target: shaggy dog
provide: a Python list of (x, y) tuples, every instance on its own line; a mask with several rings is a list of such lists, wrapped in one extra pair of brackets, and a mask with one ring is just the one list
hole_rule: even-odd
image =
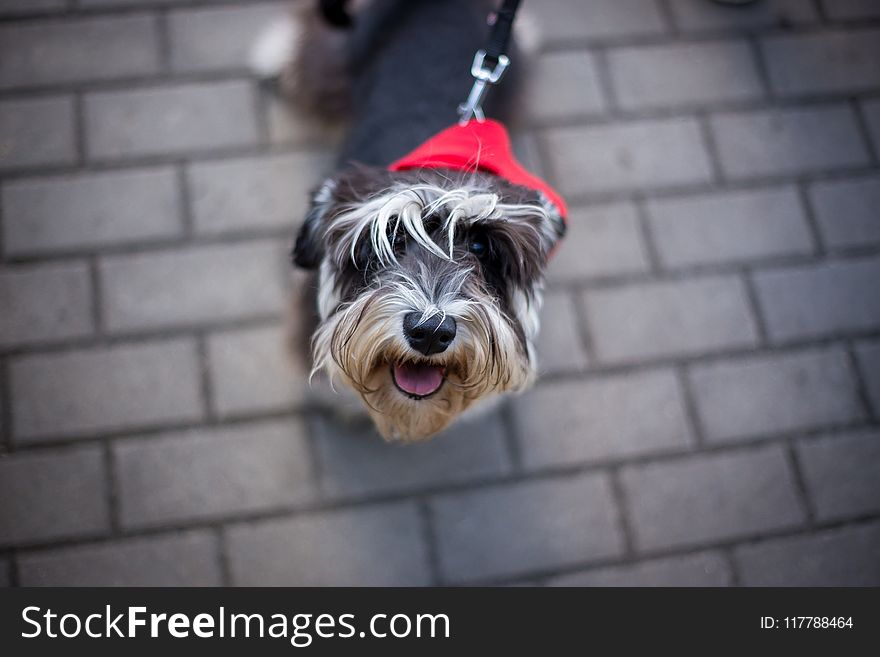
[[(434, 435), (462, 413), (504, 394), (522, 391), (536, 379), (534, 343), (538, 331), (544, 271), (549, 255), (564, 232), (565, 205), (543, 182), (524, 171), (510, 154), (506, 130), (496, 121), (455, 127), (456, 109), (471, 86), (471, 60), (488, 36), (486, 20), (493, 4), (476, 0), (376, 0), (353, 3), (351, 26), (342, 1), (309, 5), (267, 32), (254, 49), (254, 67), (265, 76), (276, 76), (283, 93), (296, 103), (324, 116), (346, 116), (349, 128), (334, 174), (317, 187), (293, 250), (293, 263), (315, 274), (317, 322), (311, 340), (313, 373), (322, 372), (352, 388), (360, 397), (380, 433), (387, 439), (414, 442)], [(485, 111), (495, 117), (510, 97), (500, 86)]]

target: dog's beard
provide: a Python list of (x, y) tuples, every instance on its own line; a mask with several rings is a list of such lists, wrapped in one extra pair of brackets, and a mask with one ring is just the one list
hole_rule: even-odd
[[(334, 379), (341, 380), (360, 394), (378, 430), (386, 439), (405, 441), (421, 440), (434, 435), (478, 401), (499, 393), (523, 390), (530, 385), (535, 376), (531, 341), (515, 328), (519, 320), (506, 316), (492, 296), (475, 281), (468, 270), (461, 270), (444, 282), (446, 290), (433, 300), (424, 292), (418, 280), (424, 278), (396, 272), (391, 279), (363, 293), (352, 302), (342, 305), (319, 326), (313, 341), (315, 371), (323, 369)], [(456, 321), (458, 330), (453, 344), (447, 351), (426, 357), (416, 352), (408, 345), (401, 328), (403, 317), (410, 312), (420, 312), (425, 320), (438, 313), (450, 314)], [(523, 309), (532, 324), (536, 322), (537, 308)], [(413, 381), (423, 387), (414, 389)]]

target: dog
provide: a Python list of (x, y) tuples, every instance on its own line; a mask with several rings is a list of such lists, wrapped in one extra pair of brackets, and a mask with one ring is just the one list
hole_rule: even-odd
[[(496, 121), (456, 126), (456, 109), (472, 84), (470, 62), (489, 34), (486, 19), (494, 5), (478, 0), (362, 0), (356, 3), (324, 2), (299, 8), (288, 22), (271, 27), (254, 48), (254, 69), (264, 77), (275, 77), (285, 97), (324, 116), (345, 116), (349, 127), (334, 173), (316, 188), (292, 250), (293, 263), (314, 275), (315, 324), (311, 339), (312, 374), (322, 373), (356, 391), (380, 434), (387, 440), (410, 442), (430, 438), (458, 418), (508, 394), (526, 390), (536, 379), (535, 339), (538, 334), (545, 266), (565, 231), (565, 204), (546, 183), (526, 172), (511, 156), (506, 130)], [(504, 117), (511, 95), (499, 88), (485, 109), (488, 117)]]

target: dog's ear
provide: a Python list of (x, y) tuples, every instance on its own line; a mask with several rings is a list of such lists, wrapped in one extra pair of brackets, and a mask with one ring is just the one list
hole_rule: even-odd
[(544, 231), (545, 251), (548, 255), (553, 252), (567, 232), (567, 225), (565, 219), (561, 214), (559, 209), (549, 198), (544, 192), (538, 191), (537, 193), (540, 204), (547, 210), (547, 221), (549, 222)]
[(334, 192), (336, 188), (336, 181), (331, 178), (326, 180), (316, 189), (312, 195), (311, 205), (304, 222), (300, 229), (291, 254), (292, 260), (295, 265), (304, 269), (316, 269), (323, 258), (325, 250), (323, 235), (324, 218), (334, 201)]

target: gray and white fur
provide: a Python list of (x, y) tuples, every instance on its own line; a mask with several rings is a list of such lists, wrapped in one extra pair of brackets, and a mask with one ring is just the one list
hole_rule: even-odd
[[(464, 172), (438, 169), (390, 172), (386, 166), (456, 121), (455, 109), (470, 88), (469, 62), (488, 34), (485, 20), (491, 3), (472, 0), (363, 0), (357, 3), (354, 28), (339, 31), (325, 24), (312, 4), (294, 13), (287, 27), (274, 26), (254, 50), (254, 62), (261, 72), (278, 74), (283, 92), (301, 105), (348, 116), (349, 130), (334, 174), (316, 188), (293, 251), (294, 264), (316, 275), (317, 324), (311, 339), (313, 373), (321, 372), (356, 391), (380, 433), (387, 439), (414, 442), (434, 435), (467, 410), (500, 394), (522, 391), (536, 379), (534, 341), (538, 332), (543, 276), (547, 258), (564, 232), (564, 223), (544, 195), (478, 170)], [(504, 94), (496, 94), (485, 110), (493, 117), (504, 107)]]

